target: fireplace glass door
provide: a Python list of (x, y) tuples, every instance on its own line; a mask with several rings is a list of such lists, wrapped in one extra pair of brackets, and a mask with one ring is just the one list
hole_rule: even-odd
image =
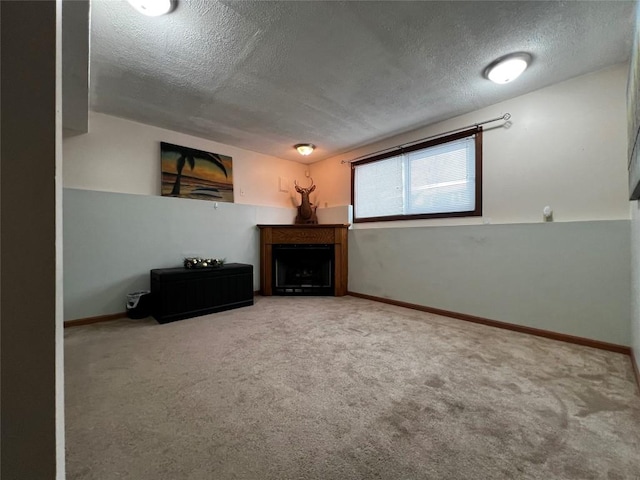
[(334, 288), (333, 269), (334, 245), (324, 244), (282, 244), (273, 246), (273, 294), (278, 295), (334, 295)]

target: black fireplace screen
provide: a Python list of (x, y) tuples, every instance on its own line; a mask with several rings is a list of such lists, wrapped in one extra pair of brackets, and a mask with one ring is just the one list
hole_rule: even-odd
[(272, 255), (273, 261), (273, 293), (277, 295), (334, 295), (334, 288), (333, 269), (334, 245), (316, 244), (304, 245), (292, 244), (273, 245)]

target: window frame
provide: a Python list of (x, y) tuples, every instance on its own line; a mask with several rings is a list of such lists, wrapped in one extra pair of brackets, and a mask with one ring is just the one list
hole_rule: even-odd
[[(359, 160), (351, 162), (351, 203), (353, 207), (353, 223), (359, 223), (389, 221), (423, 219), (469, 217), (482, 216), (482, 186), (483, 182), (482, 165), (482, 136), (483, 130), (480, 125), (466, 130), (395, 149)], [(435, 213), (407, 214), (358, 218), (355, 202), (355, 171), (358, 166), (383, 160), (414, 151), (448, 143), (469, 137), (475, 135), (475, 206), (474, 210), (467, 211)], [(405, 184), (401, 187), (405, 190)]]

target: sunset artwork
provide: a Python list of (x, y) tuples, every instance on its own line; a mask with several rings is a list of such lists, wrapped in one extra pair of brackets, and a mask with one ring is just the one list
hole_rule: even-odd
[(228, 202), (234, 202), (233, 186), (232, 157), (167, 143), (161, 141), (161, 163), (162, 181), (161, 190), (162, 196), (167, 196)]

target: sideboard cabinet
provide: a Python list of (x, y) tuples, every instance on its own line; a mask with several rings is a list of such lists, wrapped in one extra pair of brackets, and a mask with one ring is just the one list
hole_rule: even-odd
[(160, 323), (167, 323), (173, 321), (246, 306), (253, 305), (253, 265), (231, 263), (215, 268), (190, 269), (182, 268), (156, 269), (150, 271), (151, 281), (152, 315)]

